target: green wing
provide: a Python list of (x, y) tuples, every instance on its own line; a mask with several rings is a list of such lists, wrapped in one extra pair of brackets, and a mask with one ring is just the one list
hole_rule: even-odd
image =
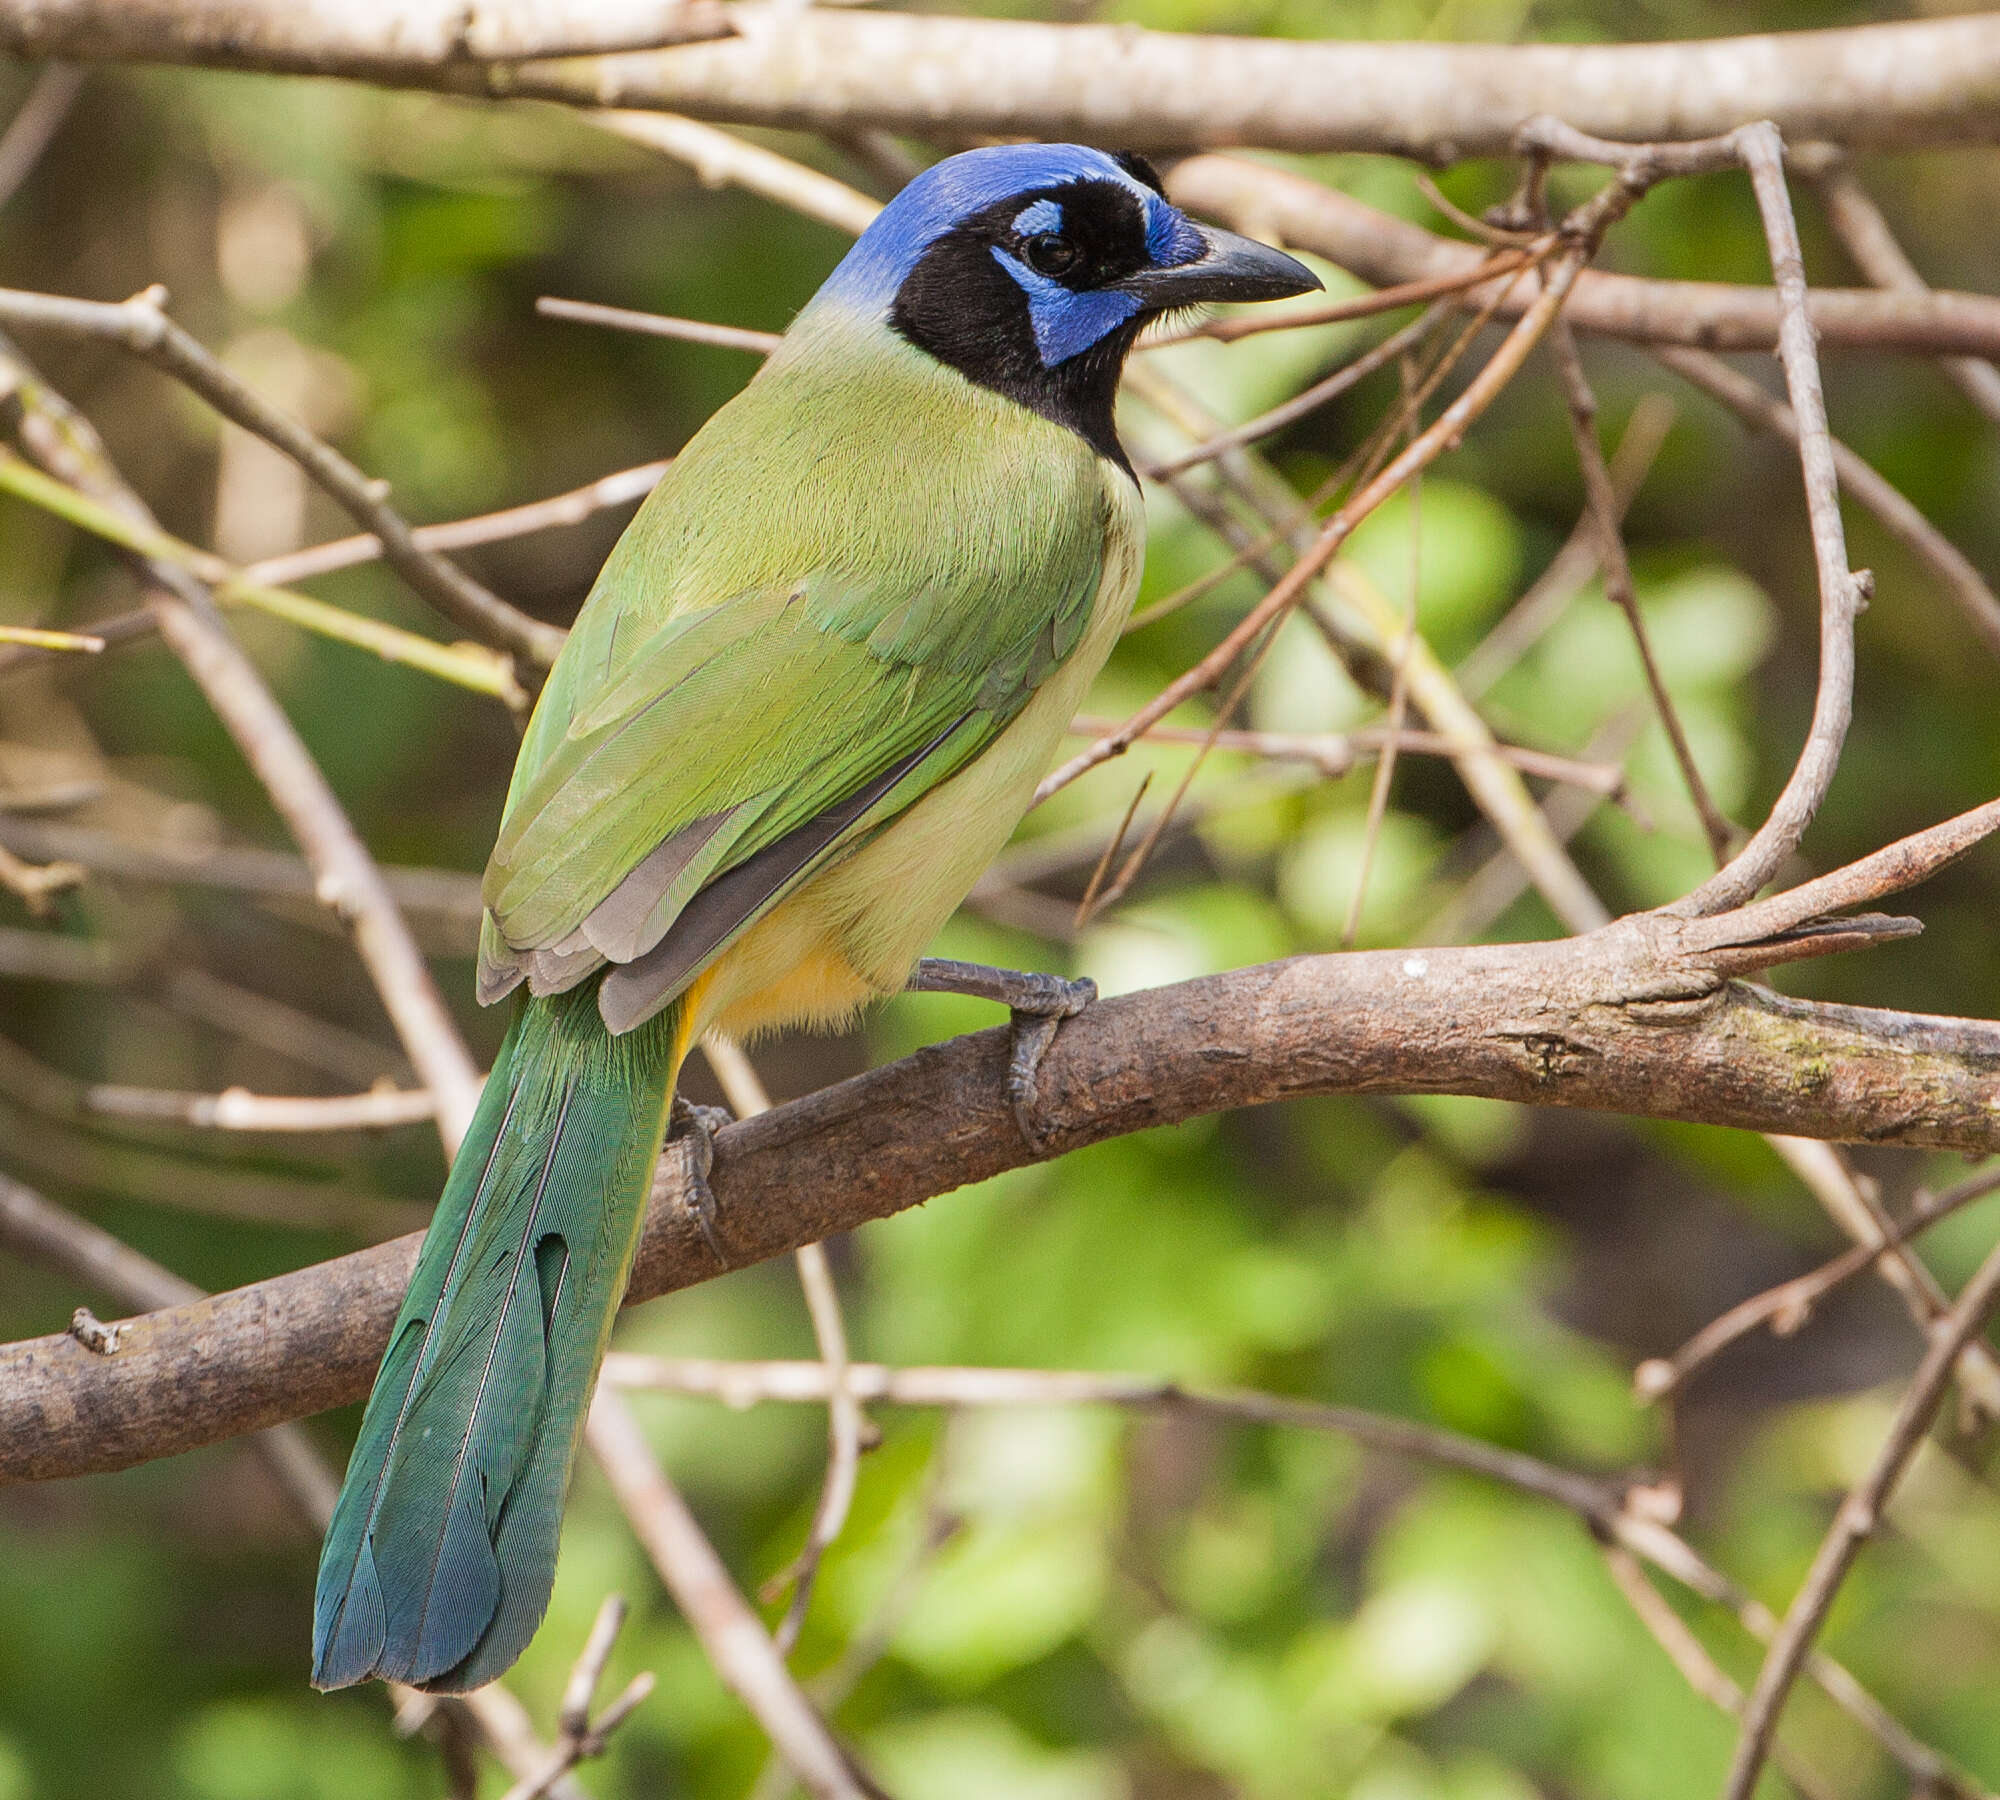
[[(554, 675), (529, 735), (485, 882), (481, 998), (495, 998), (525, 976), (536, 993), (566, 990), (608, 962), (632, 966), (606, 984), (605, 1019), (622, 1030), (667, 1004), (737, 933), (810, 874), (846, 852), (984, 750), (1079, 642), (1098, 591), (1105, 529), (1103, 487), (1094, 469), (1049, 468), (1046, 453), (1025, 463), (1022, 491), (940, 533), (937, 513), (918, 505), (918, 541), (900, 561), (875, 546), (832, 543), (838, 558), (788, 581), (761, 580), (709, 605), (690, 604), (683, 568), (677, 609), (663, 619), (648, 605), (661, 557), (688, 548), (668, 520), (636, 523), (633, 552), (613, 559)], [(667, 511), (701, 503), (695, 491), (655, 496)]]

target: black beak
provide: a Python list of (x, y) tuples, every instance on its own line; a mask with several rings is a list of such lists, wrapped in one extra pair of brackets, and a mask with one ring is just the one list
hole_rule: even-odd
[(1199, 259), (1172, 267), (1144, 270), (1116, 284), (1139, 298), (1149, 312), (1202, 302), (1241, 302), (1274, 300), (1322, 289), (1322, 282), (1300, 261), (1261, 242), (1213, 227), (1196, 226), (1207, 247)]

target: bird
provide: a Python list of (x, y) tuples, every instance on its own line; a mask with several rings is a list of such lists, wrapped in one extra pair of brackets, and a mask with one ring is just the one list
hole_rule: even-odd
[(449, 1694), (483, 1686), (514, 1663), (541, 1624), (553, 1583), (561, 1518), (591, 1392), (630, 1272), (684, 1057), (707, 1030), (742, 1039), (780, 1027), (839, 1027), (868, 1002), (913, 984), (981, 993), (1012, 1005), (1018, 1026), (1011, 1089), (1024, 1130), (1035, 1130), (1033, 1068), (1054, 1027), (1094, 993), (1085, 983), (918, 960), (1026, 811), (1075, 709), (1127, 621), (1144, 557), (1141, 493), (1112, 416), (1123, 361), (1150, 322), (1206, 303), (1279, 299), (1321, 286), (1292, 256), (1185, 216), (1145, 159), (1076, 145), (1030, 143), (976, 148), (931, 165), (889, 202), (807, 303), (756, 375), (692, 437), (627, 527), (595, 580), (526, 726), (484, 883), (477, 998), (515, 1009), (429, 1227), (374, 1385), (323, 1547), (315, 1599), (312, 1682), (330, 1690), (373, 1677)]

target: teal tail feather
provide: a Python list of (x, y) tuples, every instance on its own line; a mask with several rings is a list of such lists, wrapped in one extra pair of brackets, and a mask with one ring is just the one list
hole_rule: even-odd
[(561, 1515), (590, 1394), (630, 1271), (683, 1045), (678, 1007), (617, 1038), (600, 1022), (594, 981), (565, 995), (521, 1002), (438, 1204), (370, 1399), (323, 1549), (316, 1592), (313, 1684), (329, 1690), (375, 1676), (441, 1692), (464, 1692), (492, 1680), (514, 1662), (541, 1622), (553, 1582)]

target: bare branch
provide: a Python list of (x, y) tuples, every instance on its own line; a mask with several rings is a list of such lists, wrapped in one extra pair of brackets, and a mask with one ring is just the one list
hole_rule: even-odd
[[(1470, 700), (1479, 698), (1547, 633), (1569, 604), (1598, 571), (1599, 528), (1595, 510), (1587, 507), (1554, 558), (1499, 622), (1452, 672), (1461, 690)], [(1613, 524), (1622, 527), (1625, 515), (1661, 450), (1675, 417), (1674, 405), (1662, 395), (1649, 393), (1636, 405), (1609, 462), (1614, 500)]]
[[(1926, 1340), (1950, 1309), (1950, 1300), (1926, 1264), (1899, 1243), (1895, 1224), (1882, 1207), (1873, 1183), (1858, 1177), (1837, 1146), (1773, 1133), (1768, 1140), (1841, 1230), (1859, 1246), (1875, 1249), (1874, 1265), (1881, 1277), (1903, 1299), (1912, 1319)], [(2000, 1366), (1988, 1345), (1975, 1341), (1964, 1346), (1956, 1371), (1971, 1418), (2000, 1419)]]
[(2000, 37), (1985, 18), (1643, 46), (1398, 44), (1279, 42), (1158, 33), (1127, 26), (1056, 26), (958, 17), (810, 12), (725, 41), (668, 53), (533, 65), (513, 71), (520, 92), (588, 104), (668, 109), (728, 121), (824, 131), (863, 124), (897, 131), (1068, 138), (1163, 150), (1209, 144), (1384, 151), (1439, 162), (1509, 150), (1515, 130), (1534, 114), (1553, 114), (1607, 137), (1641, 141), (1721, 134), (1757, 116), (1773, 117), (1790, 135), (1872, 145), (1990, 140)]
[[(316, 881), (310, 865), (300, 858), (252, 846), (228, 844), (213, 846), (139, 842), (96, 827), (0, 816), (0, 843), (18, 855), (41, 860), (70, 860), (91, 873), (127, 880), (217, 887), (266, 896), (314, 900)], [(378, 871), (399, 909), (426, 917), (449, 931), (453, 945), (463, 949), (475, 942), (480, 913), (479, 876), (461, 871), (392, 865)]]
[(1100, 763), (1118, 755), (1183, 702), (1214, 685), (1237, 656), (1272, 622), (1301, 600), (1307, 586), (1367, 515), (1457, 440), (1508, 383), (1554, 319), (1583, 262), (1584, 252), (1574, 249), (1560, 258), (1535, 302), (1465, 390), (1406, 449), (1336, 512), (1285, 575), (1199, 663), (1169, 684), (1121, 726), (1045, 777), (1035, 793), (1038, 803)]
[[(1302, 176), (1235, 157), (1197, 154), (1176, 165), (1167, 175), (1168, 192), (1184, 207), (1327, 257), (1360, 279), (1379, 287), (1467, 272), (1482, 265), (1485, 249), (1434, 234)], [(1576, 330), (1646, 343), (1668, 343), (1718, 350), (1772, 350), (1778, 345), (1781, 315), (1778, 295), (1770, 288), (1584, 272), (1564, 313)], [(1872, 289), (1815, 289), (1807, 299), (1810, 320), (1822, 343), (1845, 348), (1895, 349), (1923, 353), (2000, 354), (2000, 297), (1939, 290), (1923, 296)], [(1505, 316), (1520, 312), (1530, 301), (1518, 293), (1499, 308)]]
[[(36, 1264), (76, 1278), (130, 1306), (152, 1309), (189, 1305), (203, 1298), (202, 1291), (94, 1224), (50, 1202), (21, 1183), (0, 1172), (0, 1243)], [(296, 1424), (280, 1423), (255, 1434), (246, 1446), (258, 1455), (311, 1530), (323, 1530), (332, 1513), (338, 1482), (310, 1441)], [(95, 1341), (85, 1327), (90, 1311), (79, 1306), (71, 1330), (85, 1346), (102, 1354), (116, 1354), (117, 1338), (106, 1336)]]
[(883, 204), (820, 172), (707, 124), (666, 112), (590, 111), (583, 116), (608, 131), (688, 165), (708, 187), (739, 186), (855, 236), (865, 230)]
[[(1967, 1179), (1938, 1195), (1920, 1193), (1907, 1219), (1862, 1237), (1850, 1249), (1805, 1274), (1773, 1286), (1720, 1314), (1668, 1357), (1647, 1359), (1634, 1370), (1634, 1388), (1640, 1399), (1649, 1402), (1673, 1393), (1733, 1342), (1764, 1325), (1780, 1337), (1801, 1329), (1824, 1297), (1937, 1222), (2000, 1187), (2000, 1170)], [(1784, 1140), (1773, 1136), (1773, 1143), (1813, 1144), (1813, 1140)], [(1968, 1353), (1985, 1350), (1978, 1342), (1966, 1346)]]
[[(1331, 778), (1346, 774), (1363, 757), (1380, 751), (1393, 741), (1401, 754), (1457, 758), (1474, 752), (1491, 753), (1527, 774), (1587, 789), (1607, 799), (1621, 797), (1626, 779), (1623, 770), (1609, 762), (1578, 759), (1506, 742), (1469, 742), (1438, 732), (1413, 728), (1359, 727), (1347, 732), (1302, 734), (1232, 729), (1218, 730), (1154, 725), (1145, 735), (1148, 742), (1187, 744), (1212, 743), (1214, 748), (1272, 760), (1307, 762)], [(1095, 715), (1077, 715), (1070, 724), (1070, 734), (1095, 738), (1117, 728), (1118, 721)]]
[(84, 80), (84, 71), (61, 63), (49, 63), (43, 70), (0, 138), (0, 208), (4, 206), (31, 172), (68, 115)]
[[(1834, 439), (1833, 452), (1840, 485), (1847, 495), (1870, 511), (1885, 530), (1928, 567), (1988, 647), (2000, 657), (2000, 603), (1975, 565), (1894, 486), (1846, 444)], [(1766, 393), (1755, 381), (1710, 353), (1675, 346), (1658, 346), (1652, 351), (1660, 362), (1725, 405), (1752, 428), (1797, 445), (1796, 420), (1790, 408)]]
[(0, 49), (24, 58), (72, 55), (84, 61), (167, 61), (305, 74), (338, 75), (505, 94), (507, 69), (482, 66), (528, 56), (586, 55), (690, 41), (727, 34), (726, 8), (712, 0), (430, 0), (223, 0), (191, 5), (152, 0), (68, 0), (54, 5), (20, 2), (0, 11)]
[(600, 1386), (591, 1406), (585, 1434), (637, 1536), (718, 1673), (760, 1724), (814, 1800), (867, 1800), (874, 1789), (855, 1769), (791, 1675), (768, 1634), (735, 1585), (692, 1513), (652, 1454), (623, 1400), (612, 1390)]
[[(1879, 287), (1913, 295), (1929, 294), (1932, 290), (1902, 248), (1878, 207), (1839, 151), (1816, 155), (1827, 147), (1809, 146), (1797, 160), (1817, 188), (1831, 226), (1862, 273)], [(1989, 420), (2000, 423), (2000, 370), (1981, 358), (1946, 358), (1939, 365)]]
[(1598, 534), (1597, 557), (1607, 595), (1625, 614), (1660, 723), (1666, 733), (1702, 830), (1718, 868), (1726, 861), (1736, 831), (1718, 808), (1701, 773), (1658, 662), (1637, 597), (1619, 523), (1621, 506), (1596, 430), (1597, 405), (1571, 331), (1559, 319), (1550, 339), (1566, 396), (1570, 426), (1586, 496), (1587, 514)]
[(306, 1133), (328, 1131), (377, 1130), (432, 1120), (437, 1109), (428, 1090), (405, 1091), (386, 1086), (365, 1093), (331, 1097), (280, 1097), (255, 1094), (239, 1086), (214, 1094), (186, 1093), (128, 1086), (98, 1085), (86, 1089), (81, 1099), (85, 1112), (130, 1120), (184, 1125), (197, 1129), (260, 1133)]
[(1724, 868), (1672, 908), (1684, 917), (1711, 914), (1744, 904), (1771, 879), (1797, 847), (1832, 783), (1852, 713), (1855, 664), (1854, 627), (1872, 585), (1869, 576), (1849, 569), (1840, 509), (1837, 471), (1826, 416), (1800, 246), (1786, 188), (1781, 141), (1774, 127), (1759, 123), (1733, 134), (1758, 199), (1782, 313), (1779, 349), (1795, 418), (1820, 596), (1820, 672), (1812, 722), (1796, 767), (1765, 821)]
[[(973, 1181), (1096, 1141), (1218, 1110), (1312, 1093), (1464, 1093), (1842, 1139), (2000, 1152), (2000, 1025), (1798, 1002), (1726, 978), (1728, 968), (1815, 953), (1825, 933), (1801, 932), (1788, 916), (1920, 876), (2000, 821), (1999, 801), (1799, 891), (1714, 920), (1640, 914), (1583, 937), (1543, 943), (1302, 957), (1102, 1001), (1065, 1025), (1041, 1068), (1041, 1086), (1062, 1126), (1038, 1152), (1022, 1142), (1005, 1098), (1006, 1030), (959, 1038), (724, 1130), (711, 1177), (732, 1268), (785, 1253)], [(119, 1358), (85, 1359), (64, 1339), (0, 1346), (0, 1482), (119, 1467), (359, 1398), (371, 1380), (417, 1249), (414, 1236), (135, 1322)], [(664, 1158), (628, 1295), (634, 1301), (714, 1277), (715, 1260), (683, 1195), (681, 1157)], [(1874, 926), (1854, 920), (1835, 941), (1866, 942)]]
[(522, 1772), (503, 1800), (542, 1800), (576, 1764), (602, 1755), (610, 1737), (652, 1691), (655, 1679), (651, 1672), (640, 1672), (594, 1721), (589, 1711), (626, 1616), (626, 1602), (614, 1593), (605, 1598), (566, 1685), (558, 1717), (559, 1737), (537, 1766)]
[[(598, 512), (645, 497), (669, 467), (672, 459), (662, 459), (611, 473), (567, 493), (467, 519), (414, 527), (410, 535), (419, 548), (439, 552), (475, 547), (583, 522)], [(284, 585), (365, 562), (382, 556), (382, 542), (371, 534), (361, 534), (274, 557), (246, 567), (244, 575), (264, 585)]]
[(1723, 1800), (1749, 1800), (1786, 1700), (1839, 1589), (1866, 1540), (1873, 1535), (1903, 1473), (1923, 1441), (1965, 1347), (1982, 1331), (2000, 1301), (2000, 1248), (1990, 1253), (1932, 1335), (1930, 1345), (1899, 1405), (1886, 1438), (1866, 1478), (1846, 1496), (1765, 1659), (1745, 1708), (1743, 1726)]
[[(793, 1597), (774, 1637), (779, 1655), (790, 1655), (802, 1630), (821, 1560), (844, 1526), (854, 1496), (865, 1418), (844, 1376), (850, 1360), (845, 1323), (829, 1260), (821, 1244), (802, 1246), (794, 1255), (813, 1330), (830, 1383), (828, 1468), (804, 1547), (791, 1567), (766, 1586), (766, 1600), (790, 1584)], [(713, 1035), (704, 1040), (704, 1052), (739, 1120), (770, 1111), (770, 1098), (747, 1055), (731, 1040)]]
[(0, 323), (53, 330), (69, 337), (116, 344), (174, 376), (230, 421), (262, 438), (295, 461), (381, 543), (385, 560), (442, 613), (479, 637), (544, 666), (553, 662), (566, 634), (517, 610), (440, 556), (419, 546), (402, 517), (388, 504), (386, 483), (366, 477), (336, 450), (250, 388), (164, 313), (164, 291), (155, 288), (115, 305), (0, 288)]
[[(183, 570), (165, 562), (141, 561), (149, 582), (148, 601), (166, 638), (239, 746), (305, 854), (312, 871), (314, 897), (349, 925), (354, 941), (415, 1068), (437, 1101), (439, 1130), (448, 1151), (457, 1146), (476, 1101), (480, 1078), (376, 865), (289, 719), (217, 615), (207, 590)], [(28, 450), (49, 473), (150, 526), (155, 521), (117, 473), (88, 422), (35, 376), (6, 340), (0, 337), (0, 383), (21, 410), (21, 434)]]
[(535, 310), (541, 315), (587, 324), (768, 355), (781, 340), (781, 334), (550, 296), (538, 297)]
[[(1329, 1405), (1247, 1389), (1191, 1387), (1154, 1376), (1069, 1370), (972, 1367), (899, 1367), (859, 1363), (850, 1376), (862, 1397), (902, 1405), (951, 1407), (1099, 1405), (1190, 1412), (1232, 1421), (1335, 1433), (1374, 1450), (1473, 1473), (1572, 1511), (1589, 1523), (1605, 1545), (1651, 1563), (1702, 1598), (1729, 1610), (1752, 1635), (1770, 1642), (1777, 1625), (1765, 1609), (1702, 1559), (1662, 1522), (1655, 1493), (1629, 1477), (1587, 1475), (1444, 1429), (1354, 1407)], [(765, 1401), (806, 1402), (825, 1400), (830, 1390), (824, 1365), (793, 1361), (741, 1362), (638, 1356), (613, 1352), (603, 1367), (606, 1384), (713, 1398), (736, 1409)], [(1901, 1727), (1842, 1665), (1820, 1655), (1810, 1662), (1811, 1677), (1916, 1780), (1953, 1794), (1961, 1791), (1949, 1764)]]

